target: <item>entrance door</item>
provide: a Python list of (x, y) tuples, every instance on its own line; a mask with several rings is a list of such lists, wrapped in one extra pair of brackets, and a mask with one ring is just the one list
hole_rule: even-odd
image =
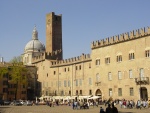
[(148, 96), (147, 89), (146, 87), (141, 87), (140, 90), (140, 96), (142, 100), (148, 100)]
[(95, 93), (96, 96), (100, 96), (102, 99), (102, 94), (100, 89), (97, 89)]

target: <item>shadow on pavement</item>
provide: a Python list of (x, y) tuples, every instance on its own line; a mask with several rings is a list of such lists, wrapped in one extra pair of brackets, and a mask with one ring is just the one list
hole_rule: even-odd
[(135, 113), (133, 112), (123, 112), (119, 111), (118, 113)]
[(6, 106), (8, 107), (4, 106), (0, 106), (0, 109), (9, 108), (11, 107)]

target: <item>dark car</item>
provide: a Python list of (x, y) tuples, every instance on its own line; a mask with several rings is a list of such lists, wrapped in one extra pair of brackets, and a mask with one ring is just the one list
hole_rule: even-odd
[(4, 100), (4, 105), (10, 105), (11, 102), (7, 100)]
[(0, 105), (4, 105), (4, 100), (0, 100)]
[(17, 106), (21, 106), (22, 105), (21, 101), (17, 100), (15, 100), (14, 102), (13, 100), (13, 105)]

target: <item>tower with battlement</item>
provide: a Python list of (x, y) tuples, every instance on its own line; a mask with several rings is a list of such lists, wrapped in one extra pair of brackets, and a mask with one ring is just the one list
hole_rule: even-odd
[(59, 60), (63, 59), (62, 44), (62, 15), (55, 15), (55, 13), (53, 12), (46, 15), (46, 53), (53, 53), (55, 51), (61, 51), (61, 54), (56, 55), (56, 58), (54, 59), (59, 59)]

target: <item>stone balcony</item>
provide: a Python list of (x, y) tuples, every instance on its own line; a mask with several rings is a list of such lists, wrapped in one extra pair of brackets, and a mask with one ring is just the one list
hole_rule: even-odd
[(97, 86), (101, 85), (101, 81), (96, 81), (95, 84)]
[(134, 79), (136, 80), (135, 81), (137, 85), (144, 85), (149, 84), (149, 77), (139, 77)]

